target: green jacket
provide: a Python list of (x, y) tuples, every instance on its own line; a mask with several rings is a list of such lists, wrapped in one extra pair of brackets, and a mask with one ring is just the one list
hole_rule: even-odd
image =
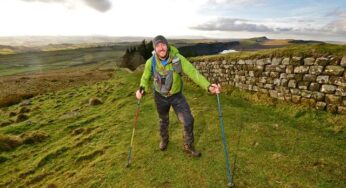
[[(172, 61), (173, 57), (178, 57), (180, 61), (182, 69), (182, 72), (186, 75), (197, 84), (204, 89), (208, 91), (208, 87), (210, 83), (204, 76), (200, 74), (196, 68), (184, 57), (180, 54), (179, 53), (178, 49), (172, 46), (169, 46), (169, 60), (165, 67), (164, 67), (158, 57), (154, 58), (156, 59), (156, 67), (155, 65), (156, 70), (161, 76), (165, 72), (173, 70)], [(153, 56), (146, 61), (145, 68), (141, 78), (140, 85), (147, 93), (148, 90), (149, 81), (153, 76), (152, 69), (153, 57), (155, 54)], [(182, 81), (181, 74), (180, 74), (175, 71), (173, 71), (173, 80), (171, 88), (168, 96), (171, 95), (181, 92), (182, 88)], [(154, 80), (154, 88), (157, 92), (161, 93), (155, 82), (157, 80)]]

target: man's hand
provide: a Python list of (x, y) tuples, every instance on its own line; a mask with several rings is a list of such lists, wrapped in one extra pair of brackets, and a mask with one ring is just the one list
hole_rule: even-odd
[(208, 89), (210, 93), (215, 94), (219, 94), (221, 90), (221, 88), (220, 84), (211, 84)]
[(136, 91), (136, 97), (139, 101), (141, 99), (144, 94), (144, 90), (142, 87)]

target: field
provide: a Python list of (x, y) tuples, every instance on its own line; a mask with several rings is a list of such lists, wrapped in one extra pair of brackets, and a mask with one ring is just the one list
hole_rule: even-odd
[[(138, 87), (141, 73), (118, 68), (116, 64), (121, 60), (126, 44), (62, 50), (56, 46), (47, 51), (26, 52), (0, 56), (0, 87), (5, 89), (0, 89), (0, 187), (225, 187), (227, 180), (216, 98), (185, 79), (184, 92), (195, 118), (195, 147), (202, 152), (202, 157), (197, 159), (191, 157), (182, 152), (182, 127), (171, 109), (170, 126), (169, 130), (171, 139), (167, 151), (163, 152), (159, 150), (159, 135), (158, 118), (151, 91), (141, 100), (141, 110), (135, 136), (131, 168), (125, 168), (136, 109), (136, 101), (134, 93)], [(232, 88), (224, 87), (221, 94), (221, 101), (226, 135), (232, 173), (236, 187), (346, 187), (346, 166), (344, 160), (346, 156), (346, 116), (332, 114), (276, 101), (258, 94), (251, 94)], [(243, 58), (282, 56), (308, 56), (336, 54), (339, 59), (346, 51), (346, 47), (341, 45), (318, 44), (320, 45), (295, 45), (282, 49), (272, 49), (253, 52), (241, 52), (232, 54), (197, 57), (191, 60), (211, 60), (218, 59), (235, 60)], [(242, 45), (258, 45), (252, 40), (244, 40)], [(272, 42), (266, 45), (282, 45), (282, 41)]]
[[(129, 73), (118, 69), (111, 79), (86, 86), (67, 89), (34, 97), (28, 106), (13, 105), (0, 111), (0, 119), (10, 124), (3, 123), (0, 129), (0, 166), (0, 187), (8, 187), (122, 187), (224, 187), (226, 183), (226, 173), (215, 96), (211, 96), (191, 83), (185, 84), (185, 94), (195, 117), (195, 146), (202, 151), (202, 157), (198, 159), (191, 158), (182, 152), (182, 127), (171, 111), (170, 135), (171, 140), (167, 151), (163, 152), (159, 150), (158, 118), (151, 94), (147, 94), (141, 102), (141, 110), (134, 143), (132, 168), (125, 168), (136, 107), (134, 92), (138, 87), (140, 73)], [(346, 167), (344, 161), (346, 156), (345, 129), (345, 116), (333, 115), (327, 113), (270, 101), (264, 101), (259, 97), (226, 87), (221, 96), (226, 135), (235, 185), (239, 187), (346, 187)], [(103, 104), (91, 105), (90, 99), (99, 98)], [(17, 116), (27, 115), (27, 120), (19, 121)], [(16, 114), (10, 118), (9, 114)]]

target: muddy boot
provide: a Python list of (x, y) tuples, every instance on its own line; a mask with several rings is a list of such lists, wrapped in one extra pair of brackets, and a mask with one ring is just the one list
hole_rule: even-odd
[(193, 146), (186, 144), (184, 144), (184, 146), (183, 151), (189, 154), (190, 156), (195, 157), (201, 157), (201, 152), (200, 152), (196, 150), (195, 149)]
[(167, 149), (168, 143), (169, 142), (168, 139), (162, 139), (162, 137), (159, 145), (160, 150), (163, 151)]

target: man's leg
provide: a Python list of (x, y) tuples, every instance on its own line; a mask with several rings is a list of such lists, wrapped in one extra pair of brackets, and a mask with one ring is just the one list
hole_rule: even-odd
[(184, 151), (185, 151), (195, 157), (197, 157), (201, 156), (201, 153), (195, 150), (194, 145), (194, 135), (193, 131), (194, 123), (194, 119), (191, 112), (190, 108), (185, 98), (182, 94), (177, 94), (172, 100), (172, 105), (176, 113), (178, 118), (180, 121), (184, 126), (184, 131), (183, 135), (184, 143)]
[(159, 146), (162, 151), (166, 149), (169, 141), (168, 124), (169, 126), (169, 116), (170, 104), (167, 98), (161, 96), (158, 93), (154, 92), (154, 99), (156, 104), (157, 110), (160, 120), (160, 131), (161, 141)]

